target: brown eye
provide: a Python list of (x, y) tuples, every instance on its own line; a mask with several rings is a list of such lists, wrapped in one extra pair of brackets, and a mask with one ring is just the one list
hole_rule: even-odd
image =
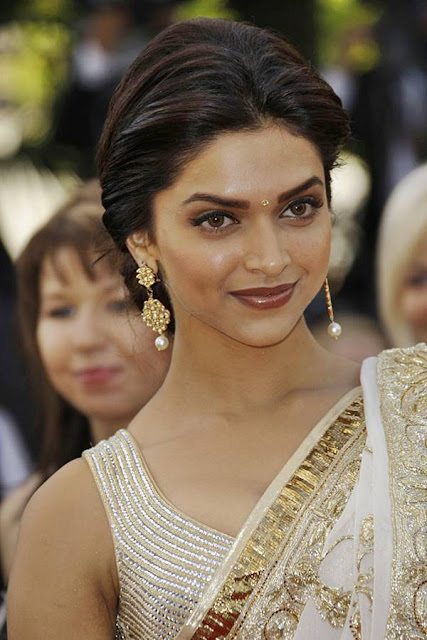
[(223, 213), (220, 211), (212, 211), (204, 214), (198, 218), (190, 221), (193, 226), (200, 227), (205, 233), (214, 232), (221, 232), (238, 223), (236, 219), (229, 214)]
[(300, 216), (304, 215), (307, 211), (307, 203), (303, 202), (299, 202), (301, 203), (295, 203), (290, 206), (289, 209), (295, 216)]
[(213, 214), (209, 217), (208, 222), (211, 227), (217, 228), (222, 226), (224, 222), (224, 215), (217, 214)]

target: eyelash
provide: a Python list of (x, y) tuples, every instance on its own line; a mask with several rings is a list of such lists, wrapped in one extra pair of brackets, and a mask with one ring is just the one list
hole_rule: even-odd
[(409, 284), (416, 287), (425, 286), (427, 285), (427, 272), (423, 272), (421, 273), (415, 274), (411, 276), (409, 280)]
[(57, 318), (61, 319), (64, 318), (68, 318), (72, 315), (73, 311), (73, 309), (69, 306), (64, 306), (54, 308), (49, 311), (47, 315), (52, 318)]
[(128, 306), (126, 300), (122, 299), (118, 299), (120, 300), (115, 300), (109, 303), (108, 308), (108, 309), (114, 313), (121, 314), (125, 312), (127, 310)]
[[(306, 221), (314, 218), (317, 214), (319, 209), (323, 206), (323, 202), (320, 198), (310, 197), (303, 197), (295, 200), (288, 204), (280, 213), (280, 217), (284, 218), (286, 217), (295, 221), (301, 220)], [(229, 224), (225, 226), (221, 225), (220, 227), (203, 227), (204, 232), (213, 234), (224, 233), (235, 224), (239, 224), (239, 221), (230, 214), (219, 210), (205, 212), (199, 217), (191, 220), (191, 224), (196, 227), (200, 227), (203, 223), (213, 219), (215, 217), (220, 217), (232, 220), (234, 224)], [(308, 214), (303, 214), (300, 216), (283, 216), (282, 214), (292, 207), (303, 204), (309, 205), (314, 209)]]

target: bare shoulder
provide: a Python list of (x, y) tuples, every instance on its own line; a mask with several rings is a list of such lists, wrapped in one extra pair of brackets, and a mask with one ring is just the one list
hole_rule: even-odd
[[(29, 503), (25, 513), (25, 518), (28, 519), (41, 510), (58, 509), (67, 510), (74, 500), (77, 500), (82, 508), (84, 509), (87, 501), (96, 502), (95, 498), (96, 492), (89, 468), (83, 459), (77, 459), (67, 464), (58, 471), (44, 483), (40, 487), (35, 493)], [(81, 491), (85, 492), (84, 496), (81, 495)]]
[(67, 464), (38, 489), (27, 505), (22, 519), (17, 551), (12, 571), (9, 589), (9, 632), (11, 640), (42, 639), (85, 637), (89, 640), (103, 638), (114, 637), (114, 622), (118, 591), (113, 544), (106, 515), (99, 495), (87, 464), (82, 458)]
[[(100, 497), (87, 464), (82, 458), (68, 463), (43, 484), (34, 494), (30, 500), (24, 512), (21, 529), (21, 537), (36, 530), (43, 534), (41, 539), (58, 537), (62, 540), (69, 538), (76, 541), (82, 537), (82, 524), (86, 533), (93, 532), (99, 532), (99, 528), (106, 529), (107, 522)], [(86, 542), (85, 549), (89, 545), (92, 538), (85, 535)], [(75, 552), (80, 551), (77, 546)]]

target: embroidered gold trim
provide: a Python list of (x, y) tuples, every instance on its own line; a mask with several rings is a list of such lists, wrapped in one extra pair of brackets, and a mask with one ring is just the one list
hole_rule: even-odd
[(374, 551), (374, 523), (373, 516), (369, 515), (362, 521), (359, 538), (357, 561), (357, 579), (355, 587), (355, 597), (352, 603), (352, 613), (349, 623), (349, 627), (354, 640), (362, 640), (362, 625), (359, 600), (360, 595), (365, 595), (369, 602), (369, 609), (372, 613), (373, 601), (373, 593), (374, 569), (372, 565), (367, 567), (363, 572), (362, 567), (363, 560), (369, 555), (372, 555)]
[(427, 638), (427, 406), (427, 346), (421, 344), (408, 349), (395, 349), (385, 352), (379, 357), (378, 370), (381, 410), (389, 458), (390, 491), (392, 508), (393, 554), (391, 577), (391, 600), (385, 640), (399, 640), (404, 638), (418, 640)]
[(238, 633), (230, 633), (229, 640), (277, 640), (292, 640), (307, 602), (310, 597), (321, 618), (334, 628), (343, 628), (348, 615), (351, 593), (339, 588), (329, 586), (322, 581), (319, 574), (323, 560), (345, 541), (353, 539), (351, 535), (342, 536), (327, 548), (326, 544), (327, 538), (343, 511), (358, 479), (362, 453), (366, 440), (366, 432), (363, 417), (363, 408), (361, 402), (356, 419), (359, 425), (343, 446), (339, 446), (334, 459), (325, 471), (317, 488), (307, 500), (298, 516), (291, 523), (276, 559), (265, 573), (264, 579), (248, 603), (235, 628), (240, 627)]
[[(255, 637), (247, 634), (236, 636), (245, 620), (244, 612), (249, 600), (253, 601), (262, 586), (265, 569), (272, 565), (278, 551), (291, 537), (291, 533), (300, 521), (302, 515), (320, 491), (325, 493), (324, 482), (345, 457), (345, 467), (351, 479), (352, 488), (360, 466), (360, 456), (367, 436), (364, 427), (362, 399), (358, 398), (345, 409), (318, 441), (268, 510), (235, 564), (211, 608), (191, 640), (208, 640), (240, 637), (244, 638)], [(275, 605), (273, 615), (284, 612), (284, 624), (293, 635), (301, 610), (299, 596), (302, 573), (306, 581), (313, 575), (312, 585), (318, 605), (333, 625), (343, 626), (350, 599), (348, 595), (327, 587), (314, 579), (318, 566), (311, 565), (302, 552), (296, 556), (301, 559), (301, 566), (295, 566), (293, 574), (287, 577), (286, 590), (282, 589), (292, 606)], [(324, 542), (331, 523), (335, 522), (343, 510), (350, 492), (334, 485), (329, 492), (331, 486), (328, 481), (328, 490), (323, 502), (317, 500), (313, 501), (319, 508), (315, 515), (319, 524), (305, 542), (306, 547), (311, 545), (319, 551), (317, 565), (321, 561), (324, 551)], [(349, 450), (357, 450), (354, 463), (349, 465), (349, 457), (343, 454)], [(333, 614), (329, 605), (331, 596), (335, 603)], [(265, 618), (267, 634), (272, 619)], [(324, 508), (329, 500), (329, 510), (326, 519)], [(270, 594), (270, 601), (274, 600), (274, 594)], [(287, 638), (288, 634), (279, 637)]]

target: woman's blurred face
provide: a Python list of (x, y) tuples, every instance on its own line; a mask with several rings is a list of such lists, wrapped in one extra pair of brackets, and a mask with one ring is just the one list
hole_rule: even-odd
[(426, 231), (417, 246), (408, 269), (407, 275), (401, 293), (400, 306), (403, 319), (410, 327), (416, 342), (427, 342), (427, 231)]
[[(249, 132), (239, 132), (221, 135), (189, 162), (180, 176), (171, 187), (157, 194), (154, 199), (154, 219), (155, 241), (149, 247), (148, 251), (155, 264), (159, 265), (172, 301), (178, 330), (184, 329), (191, 336), (202, 324), (246, 345), (260, 347), (274, 345), (285, 339), (302, 317), (304, 310), (319, 290), (327, 272), (330, 249), (330, 218), (325, 187), (324, 169), (317, 149), (306, 139), (292, 134), (282, 127), (272, 126)], [(139, 264), (147, 258), (138, 250), (138, 243), (144, 244), (139, 234), (134, 234), (127, 243)]]
[(63, 247), (56, 251), (53, 258), (45, 257), (42, 267), (40, 282), (40, 309), (37, 330), (37, 340), (41, 358), (50, 381), (57, 392), (88, 417), (117, 422), (121, 426), (129, 421), (147, 402), (162, 384), (169, 365), (170, 353), (157, 351), (154, 345), (155, 334), (145, 326), (136, 309), (128, 310), (125, 300), (125, 290), (121, 278), (112, 272), (102, 260), (93, 267), (93, 280), (88, 276), (77, 253), (73, 248)]

